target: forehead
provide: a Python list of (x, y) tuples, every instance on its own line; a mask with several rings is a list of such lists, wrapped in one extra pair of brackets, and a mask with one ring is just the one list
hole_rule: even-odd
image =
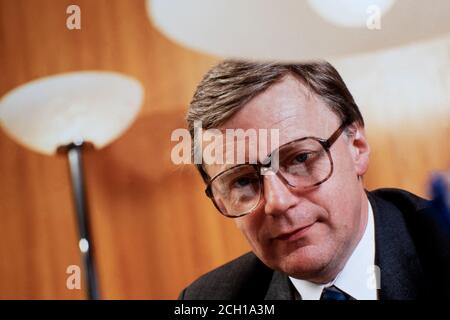
[[(340, 124), (338, 117), (327, 107), (326, 103), (304, 85), (299, 79), (292, 75), (286, 75), (278, 82), (270, 87), (265, 91), (255, 97), (246, 104), (231, 118), (218, 128), (222, 131), (227, 129), (258, 130), (264, 129), (271, 133), (273, 129), (278, 131), (278, 146), (296, 139), (308, 136), (313, 136), (321, 138), (328, 138)], [(210, 176), (213, 176), (218, 173), (233, 165), (213, 164), (204, 166)], [(268, 139), (265, 141), (261, 141), (258, 135), (256, 145), (261, 145), (272, 146)]]
[(308, 88), (294, 75), (288, 74), (275, 84), (262, 93), (256, 96), (245, 105), (230, 119), (221, 126), (221, 129), (229, 128), (236, 129), (278, 129), (280, 134), (280, 144), (302, 136), (313, 136), (324, 137), (334, 128), (339, 125), (339, 118), (329, 109), (324, 101)]

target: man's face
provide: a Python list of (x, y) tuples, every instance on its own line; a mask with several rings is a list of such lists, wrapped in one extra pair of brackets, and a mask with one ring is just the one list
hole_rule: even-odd
[[(268, 266), (294, 277), (319, 282), (327, 282), (333, 279), (342, 268), (361, 237), (367, 221), (367, 199), (361, 182), (358, 176), (362, 176), (367, 168), (369, 150), (364, 135), (363, 129), (355, 126), (352, 135), (342, 134), (330, 149), (334, 167), (333, 174), (327, 181), (315, 188), (306, 192), (294, 191), (284, 184), (277, 175), (264, 175), (264, 195), (258, 207), (251, 214), (235, 219), (237, 225), (246, 237), (256, 255)], [(279, 129), (280, 145), (305, 136), (313, 136), (326, 139), (341, 125), (339, 118), (328, 108), (322, 100), (305, 88), (303, 84), (291, 75), (287, 75), (282, 80), (254, 98), (219, 129)], [(211, 177), (217, 174), (219, 169), (212, 167), (205, 167)]]

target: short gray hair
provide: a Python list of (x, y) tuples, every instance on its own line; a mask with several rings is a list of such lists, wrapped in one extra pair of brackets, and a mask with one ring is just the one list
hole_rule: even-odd
[[(336, 69), (329, 63), (325, 61), (317, 61), (295, 64), (266, 63), (232, 60), (226, 60), (211, 68), (198, 85), (190, 105), (187, 115), (188, 128), (192, 138), (194, 137), (194, 122), (201, 121), (203, 129), (217, 128), (229, 119), (254, 97), (263, 92), (288, 74), (292, 74), (323, 100), (326, 104), (341, 120), (350, 123), (355, 122), (364, 127), (364, 120), (350, 92)], [(204, 179), (208, 178), (202, 167), (198, 164), (198, 168)]]

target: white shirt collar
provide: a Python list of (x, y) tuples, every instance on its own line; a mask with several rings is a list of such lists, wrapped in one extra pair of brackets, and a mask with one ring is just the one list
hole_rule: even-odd
[(363, 236), (345, 265), (343, 269), (337, 276), (334, 281), (327, 284), (320, 285), (304, 280), (289, 277), (294, 286), (301, 296), (303, 300), (319, 300), (324, 288), (333, 285), (358, 300), (377, 300), (377, 286), (376, 267), (374, 266), (375, 256), (375, 239), (374, 220), (372, 208), (368, 201), (368, 219)]

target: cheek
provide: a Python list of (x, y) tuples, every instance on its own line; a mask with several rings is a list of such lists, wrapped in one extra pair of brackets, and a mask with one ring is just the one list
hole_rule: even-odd
[(254, 237), (253, 236), (255, 232), (255, 227), (253, 222), (252, 224), (252, 220), (247, 217), (239, 217), (241, 218), (236, 218), (235, 221), (236, 225), (241, 232), (248, 238)]
[(331, 151), (331, 154), (333, 162), (333, 176), (339, 176), (341, 180), (345, 180), (352, 179), (357, 177), (355, 161), (349, 146), (346, 141), (341, 141), (337, 144), (335, 149)]
[(265, 214), (261, 212), (254, 212), (244, 217), (236, 218), (235, 221), (236, 225), (240, 231), (244, 234), (251, 246), (256, 249), (261, 245), (261, 236), (264, 222), (262, 217), (260, 216)]
[[(361, 191), (361, 185), (355, 170), (354, 164), (348, 150), (345, 153), (345, 145), (336, 154), (338, 154), (333, 161), (333, 171), (331, 177), (321, 185), (318, 193), (320, 201), (324, 204), (321, 206), (331, 213), (336, 212), (345, 217), (351, 214), (350, 210), (354, 209), (355, 199), (358, 199)], [(332, 219), (336, 218), (330, 213)]]
[(336, 181), (330, 181), (329, 185), (324, 185), (324, 189), (322, 194), (321, 199), (326, 199), (321, 205), (327, 213), (327, 215), (325, 223), (329, 229), (328, 230), (328, 237), (337, 243), (346, 243), (352, 236), (357, 231), (360, 211), (361, 209), (359, 199), (361, 192), (355, 177), (355, 181), (346, 181), (343, 179), (336, 179)]
[(360, 210), (359, 202), (355, 199), (360, 199), (361, 187), (354, 171), (352, 171), (352, 167), (348, 165), (348, 162), (344, 163), (340, 162), (336, 167), (334, 172), (330, 179), (320, 186), (316, 193), (311, 194), (311, 200), (321, 208), (323, 215), (323, 222), (327, 225), (330, 237), (341, 239), (353, 231), (357, 220), (355, 216)]
[(330, 191), (327, 198), (333, 200), (323, 204), (323, 207), (327, 213), (326, 223), (330, 229), (330, 232), (336, 235), (350, 232), (354, 225), (355, 219), (356, 205), (354, 200), (354, 196), (350, 195), (353, 193), (348, 190), (345, 192), (338, 192), (333, 195)]

